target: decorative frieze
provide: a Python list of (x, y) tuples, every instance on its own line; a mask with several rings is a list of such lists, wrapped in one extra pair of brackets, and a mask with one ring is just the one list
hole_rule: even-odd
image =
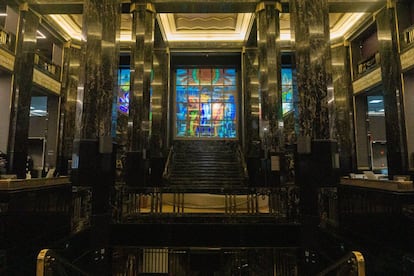
[(401, 65), (401, 69), (404, 70), (405, 70), (414, 65), (414, 47), (404, 52), (400, 55)]
[(381, 68), (378, 68), (353, 82), (353, 93), (355, 94), (360, 92), (381, 82), (382, 77), (381, 76)]
[(61, 83), (55, 80), (51, 77), (47, 75), (39, 70), (35, 68), (34, 67), (33, 76), (33, 83), (34, 83), (44, 88), (45, 88), (54, 93), (60, 95), (61, 87)]
[(0, 66), (10, 71), (13, 71), (14, 69), (15, 57), (10, 53), (0, 48)]

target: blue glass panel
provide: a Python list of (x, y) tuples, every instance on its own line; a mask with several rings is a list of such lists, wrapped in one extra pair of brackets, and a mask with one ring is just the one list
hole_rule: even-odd
[(176, 116), (177, 120), (186, 120), (187, 118), (187, 103), (177, 103), (177, 107)]
[(213, 135), (213, 128), (211, 126), (211, 122), (209, 121), (204, 124), (199, 126), (198, 130), (199, 134), (199, 136), (204, 137), (209, 137)]
[(201, 123), (202, 124), (206, 122), (206, 121), (211, 119), (211, 105), (208, 103), (201, 103), (200, 117)]
[(190, 86), (187, 88), (188, 98), (188, 102), (199, 102), (200, 91), (200, 87), (198, 86)]
[(128, 114), (129, 110), (129, 103), (130, 83), (130, 70), (129, 68), (127, 69), (119, 69), (118, 74), (118, 88), (119, 86), (118, 93), (118, 110), (123, 114)]
[(282, 68), (281, 73), (282, 81), (282, 85), (292, 85), (292, 69), (290, 68)]
[(224, 81), (224, 85), (236, 85), (236, 70), (234, 69), (224, 69), (224, 73), (223, 75)]
[(179, 102), (187, 102), (187, 86), (176, 86), (176, 101)]
[(176, 132), (177, 130), (176, 135), (179, 137), (184, 137), (186, 136), (186, 132), (187, 122), (185, 121), (177, 121), (176, 126)]
[(186, 69), (177, 69), (176, 76), (176, 84), (179, 85), (187, 85), (188, 83), (188, 70)]
[(236, 118), (236, 107), (235, 103), (226, 103), (224, 107), (224, 119), (229, 120), (235, 120)]
[(201, 88), (200, 102), (211, 102), (211, 87), (209, 86), (205, 86)]
[(282, 110), (283, 114), (287, 113), (293, 109), (293, 104), (292, 73), (292, 69), (290, 68), (282, 68), (281, 72), (282, 78)]
[(219, 102), (223, 101), (223, 87), (221, 86), (214, 86), (213, 88), (212, 101), (215, 102)]

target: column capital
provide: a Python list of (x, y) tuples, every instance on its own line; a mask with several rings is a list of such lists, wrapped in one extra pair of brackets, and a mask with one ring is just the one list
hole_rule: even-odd
[(388, 9), (391, 8), (395, 8), (396, 6), (396, 0), (387, 0), (387, 2), (386, 6)]
[(23, 2), (25, 3), (21, 3), (19, 6), (19, 11), (27, 11), (29, 10), (29, 6), (28, 2)]
[(136, 1), (136, 2), (131, 3), (130, 8), (130, 12), (134, 12), (137, 11), (138, 6), (145, 6), (146, 10), (153, 13), (156, 13), (155, 5), (153, 3), (145, 2), (140, 2)]
[(266, 5), (274, 5), (274, 7), (277, 11), (282, 12), (282, 6), (280, 1), (278, 0), (276, 1), (263, 1), (258, 3), (256, 7), (256, 13), (261, 11), (264, 10)]

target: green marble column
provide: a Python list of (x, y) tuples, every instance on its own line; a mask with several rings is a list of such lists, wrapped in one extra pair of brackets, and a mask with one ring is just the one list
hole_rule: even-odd
[(158, 186), (162, 183), (162, 175), (166, 158), (169, 149), (167, 139), (168, 135), (167, 134), (169, 128), (168, 123), (168, 90), (169, 68), (169, 54), (167, 49), (156, 49), (154, 52), (154, 58), (153, 67), (154, 77), (152, 81), (151, 112), (151, 120), (152, 124), (151, 127), (150, 146), (151, 168), (151, 181), (153, 185)]
[(389, 1), (386, 8), (381, 10), (376, 16), (379, 47), (379, 52), (381, 59), (380, 63), (382, 75), (382, 83), (384, 99), (385, 122), (387, 145), (387, 150), (388, 172), (389, 176), (401, 174), (406, 174), (408, 170), (408, 162), (405, 125), (404, 116), (400, 65), (400, 61), (398, 53), (398, 40), (397, 35), (398, 31), (395, 18), (396, 17), (394, 1)]
[(350, 68), (349, 45), (346, 41), (346, 43), (333, 46), (331, 50), (332, 58), (332, 74), (334, 94), (335, 112), (336, 138), (338, 142), (338, 146), (340, 166), (340, 171), (342, 175), (346, 175), (356, 170), (355, 141), (353, 134), (354, 133), (353, 124), (353, 100)]
[(266, 151), (279, 152), (283, 149), (283, 140), (282, 136), (283, 132), (282, 125), (283, 120), (282, 109), (281, 84), (281, 64), (280, 47), (278, 41), (280, 37), (279, 14), (281, 11), (281, 5), (279, 1), (269, 1), (259, 3), (256, 10), (257, 26), (257, 41), (259, 61), (259, 91), (261, 106), (262, 139)]
[(295, 41), (295, 53), (299, 99), (298, 107), (299, 109), (299, 136), (306, 137), (313, 139), (330, 139), (330, 129), (328, 101), (328, 84), (331, 83), (331, 77), (329, 71), (331, 61), (330, 46), (329, 25), (328, 6), (326, 0), (317, 0), (313, 1), (299, 0), (290, 0), (291, 14), (291, 23), (292, 37)]
[(149, 147), (150, 119), (151, 80), (153, 72), (153, 62), (155, 11), (153, 6), (145, 1), (135, 0), (131, 7), (133, 14), (133, 38), (135, 38), (135, 43), (132, 48), (131, 61), (132, 59), (131, 91), (130, 95), (129, 116), (129, 150), (142, 152), (144, 156)]
[(111, 255), (109, 249), (111, 211), (110, 196), (115, 180), (115, 157), (116, 153), (113, 142), (116, 117), (113, 112), (114, 100), (117, 94), (117, 76), (119, 64), (119, 48), (121, 9), (121, 0), (85, 0), (83, 7), (83, 16), (82, 35), (84, 40), (81, 48), (82, 52), (78, 88), (76, 116), (76, 127), (77, 132), (75, 136), (74, 152), (78, 154), (78, 161), (75, 157), (73, 161), (78, 177), (74, 184), (80, 185), (91, 186), (92, 191), (91, 245), (96, 255), (94, 257), (96, 261), (91, 264), (90, 272), (94, 275), (105, 275), (110, 271), (111, 261)]
[(249, 185), (256, 185), (261, 182), (261, 170), (260, 166), (261, 152), (261, 146), (259, 126), (260, 124), (260, 108), (259, 85), (259, 68), (258, 51), (256, 47), (244, 48), (243, 55), (244, 97), (244, 110), (245, 132), (245, 148), (247, 165), (249, 173)]
[(113, 134), (113, 123), (115, 119), (113, 113), (114, 98), (117, 94), (117, 75), (119, 63), (119, 34), (121, 3), (116, 0), (89, 0), (84, 2), (82, 35), (84, 39), (81, 49), (79, 73), (78, 90), (76, 101), (76, 112), (75, 135), (73, 162), (72, 166), (76, 172), (76, 182), (80, 185), (91, 186), (95, 181), (96, 176), (99, 141), (110, 141)]
[(258, 57), (258, 53), (257, 48), (245, 48), (243, 55), (243, 72), (245, 84), (245, 104), (244, 108), (245, 124), (245, 135), (247, 155), (251, 157), (260, 157), (259, 149), (256, 148), (258, 143), (260, 147), (259, 123), (260, 125), (260, 107), (259, 86), (259, 82), (258, 78), (259, 74)]
[(61, 110), (60, 121), (58, 155), (58, 166), (60, 174), (66, 175), (70, 171), (71, 167), (68, 161), (72, 159), (73, 149), (73, 143), (75, 136), (76, 106), (78, 83), (78, 77), (81, 63), (80, 60), (81, 52), (79, 48), (73, 47), (68, 43), (64, 48), (64, 58), (62, 76)]
[(19, 24), (17, 38), (17, 44), (15, 64), (11, 114), (10, 119), (9, 142), (8, 150), (9, 162), (9, 167), (12, 172), (16, 174), (18, 178), (26, 178), (26, 159), (28, 151), (28, 139), (30, 119), (30, 112), (31, 96), (34, 62), (34, 57), (36, 46), (36, 34), (39, 23), (39, 18), (33, 12), (29, 10), (29, 5), (26, 3), (20, 5), (20, 11)]
[(299, 267), (299, 275), (315, 275), (319, 270), (318, 263), (312, 263), (312, 255), (317, 254), (318, 246), (319, 205), (318, 196), (320, 186), (335, 185), (337, 180), (333, 178), (332, 160), (334, 149), (331, 139), (331, 130), (329, 114), (328, 96), (332, 96), (328, 88), (331, 84), (331, 59), (328, 0), (290, 0), (290, 10), (292, 38), (295, 42), (296, 73), (298, 94), (298, 129), (297, 152), (295, 160), (295, 182), (300, 188), (300, 205), (302, 229), (302, 262)]
[(112, 136), (112, 109), (117, 83), (117, 75), (119, 56), (119, 37), (120, 15), (120, 2), (116, 0), (88, 0), (84, 2), (83, 21), (83, 35), (85, 42), (82, 48), (84, 59), (82, 63), (81, 74), (78, 91), (78, 97), (82, 102), (81, 118), (79, 127), (81, 139), (98, 139), (99, 137)]
[[(135, 41), (131, 50), (131, 60), (132, 66), (130, 99), (129, 103), (128, 136), (126, 180), (127, 185), (139, 185), (144, 186), (148, 184), (150, 171), (150, 154), (151, 116), (151, 82), (153, 78), (154, 38), (155, 12), (154, 6), (150, 2), (135, 0), (130, 7), (133, 14), (132, 36)], [(156, 118), (159, 117), (157, 112)]]

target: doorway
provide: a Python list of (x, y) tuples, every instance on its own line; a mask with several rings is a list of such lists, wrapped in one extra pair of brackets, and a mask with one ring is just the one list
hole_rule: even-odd
[(366, 92), (355, 96), (356, 132), (357, 163), (359, 170), (370, 170), (387, 175), (387, 142), (385, 126), (384, 96), (383, 98), (381, 87)]

